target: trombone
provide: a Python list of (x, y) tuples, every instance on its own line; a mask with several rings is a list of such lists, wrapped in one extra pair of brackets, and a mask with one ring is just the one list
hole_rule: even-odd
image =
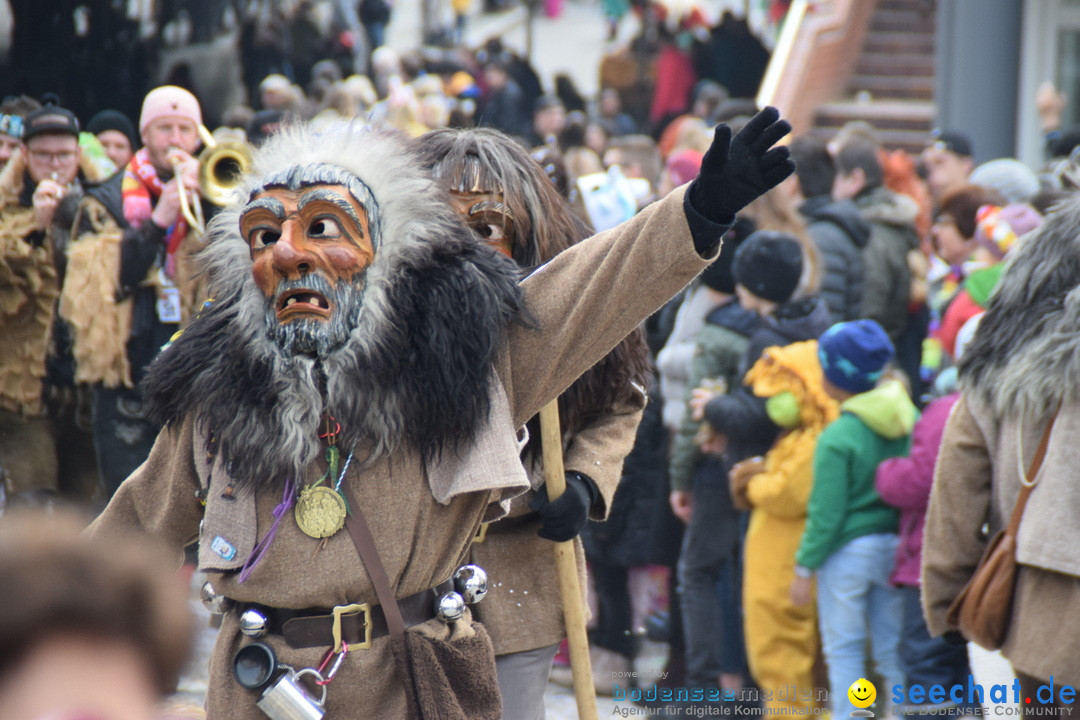
[[(218, 143), (204, 125), (198, 125), (199, 134), (205, 147), (198, 157), (199, 166), (199, 187), (201, 196), (217, 206), (224, 206), (233, 201), (242, 176), (251, 170), (252, 162), (251, 147), (246, 143), (233, 140)], [(201, 204), (196, 197), (188, 198), (188, 192), (181, 181), (179, 187), (181, 212), (190, 227), (200, 234), (205, 233), (205, 221)], [(174, 173), (178, 173), (179, 159), (172, 159)]]

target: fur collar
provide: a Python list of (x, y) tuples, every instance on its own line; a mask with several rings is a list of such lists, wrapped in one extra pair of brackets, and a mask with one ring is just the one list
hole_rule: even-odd
[(980, 397), (998, 416), (1017, 415), (1032, 418), (1045, 418), (1059, 402), (1080, 397), (1080, 201), (1073, 200), (1049, 215), (1041, 227), (1024, 237), (1012, 254), (974, 338), (965, 351), (960, 367), (961, 388)]
[(18, 202), (24, 188), (26, 168), (26, 164), (21, 152), (16, 150), (0, 172), (0, 199), (6, 204)]
[(244, 197), (260, 185), (257, 179), (291, 166), (320, 162), (342, 167), (360, 178), (371, 190), (380, 213), (375, 258), (366, 275), (362, 313), (346, 344), (320, 360), (285, 356), (268, 337), (263, 320), (265, 299), (252, 279), (248, 248), (238, 231), (238, 206), (219, 213), (210, 224), (203, 259), (214, 301), (154, 363), (146, 380), (149, 409), (156, 421), (166, 424), (190, 414), (212, 431), (231, 477), (242, 484), (263, 486), (302, 476), (305, 467), (322, 452), (317, 434), (324, 411), (341, 422), (344, 446), (362, 448), (371, 460), (404, 448), (420, 452), (426, 463), (470, 440), (488, 413), (493, 364), (508, 323), (521, 314), (522, 298), (513, 263), (480, 245), (451, 209), (447, 197), (427, 179), (398, 135), (385, 131), (351, 127), (318, 135), (303, 129), (288, 130), (259, 152)]

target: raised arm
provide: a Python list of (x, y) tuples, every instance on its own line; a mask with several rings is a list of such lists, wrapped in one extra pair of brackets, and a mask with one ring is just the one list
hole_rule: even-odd
[(523, 423), (626, 336), (633, 328), (669, 300), (716, 257), (722, 234), (740, 209), (795, 171), (786, 147), (771, 147), (791, 130), (788, 122), (779, 119), (775, 108), (765, 108), (732, 138), (728, 127), (718, 126), (711, 149), (706, 153), (699, 176), (688, 187), (677, 189), (627, 222), (573, 246), (523, 280), (527, 304), (535, 322), (529, 327), (514, 327), (509, 338), (509, 354), (500, 376), (507, 382), (515, 419)]

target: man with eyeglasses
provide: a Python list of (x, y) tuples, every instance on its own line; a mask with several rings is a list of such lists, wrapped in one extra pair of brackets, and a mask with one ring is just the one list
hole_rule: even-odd
[(39, 234), (36, 240), (42, 240), (49, 227), (58, 205), (68, 191), (74, 189), (79, 173), (81, 152), (78, 140), (80, 128), (77, 118), (68, 110), (52, 105), (47, 105), (26, 117), (23, 141), (20, 151), (23, 158), (29, 183), (24, 186), (24, 201), (26, 192), (30, 192), (30, 204), (33, 209), (34, 231)]
[[(87, 500), (86, 487), (94, 487), (92, 443), (86, 422), (79, 428), (80, 407), (89, 415), (88, 402), (80, 406), (73, 360), (66, 350), (67, 329), (56, 317), (57, 300), (63, 277), (63, 254), (83, 182), (103, 179), (90, 162), (80, 163), (79, 123), (73, 112), (50, 103), (28, 114), (22, 123), (21, 144), (0, 175), (0, 336), (5, 347), (0, 356), (0, 467), (5, 477), (4, 489), (7, 500), (46, 501), (60, 489), (57, 479), (74, 480), (68, 489), (81, 500)], [(56, 451), (61, 445), (64, 449), (62, 463)]]

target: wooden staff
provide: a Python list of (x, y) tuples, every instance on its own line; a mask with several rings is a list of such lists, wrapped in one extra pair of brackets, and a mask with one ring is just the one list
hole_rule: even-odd
[[(586, 627), (584, 606), (582, 602), (573, 540), (555, 543), (554, 550), (569, 647), (574, 690), (579, 720), (597, 720), (598, 715)], [(553, 501), (562, 495), (566, 487), (563, 462), (562, 439), (557, 398), (544, 406), (540, 412), (543, 467), (549, 501)]]

